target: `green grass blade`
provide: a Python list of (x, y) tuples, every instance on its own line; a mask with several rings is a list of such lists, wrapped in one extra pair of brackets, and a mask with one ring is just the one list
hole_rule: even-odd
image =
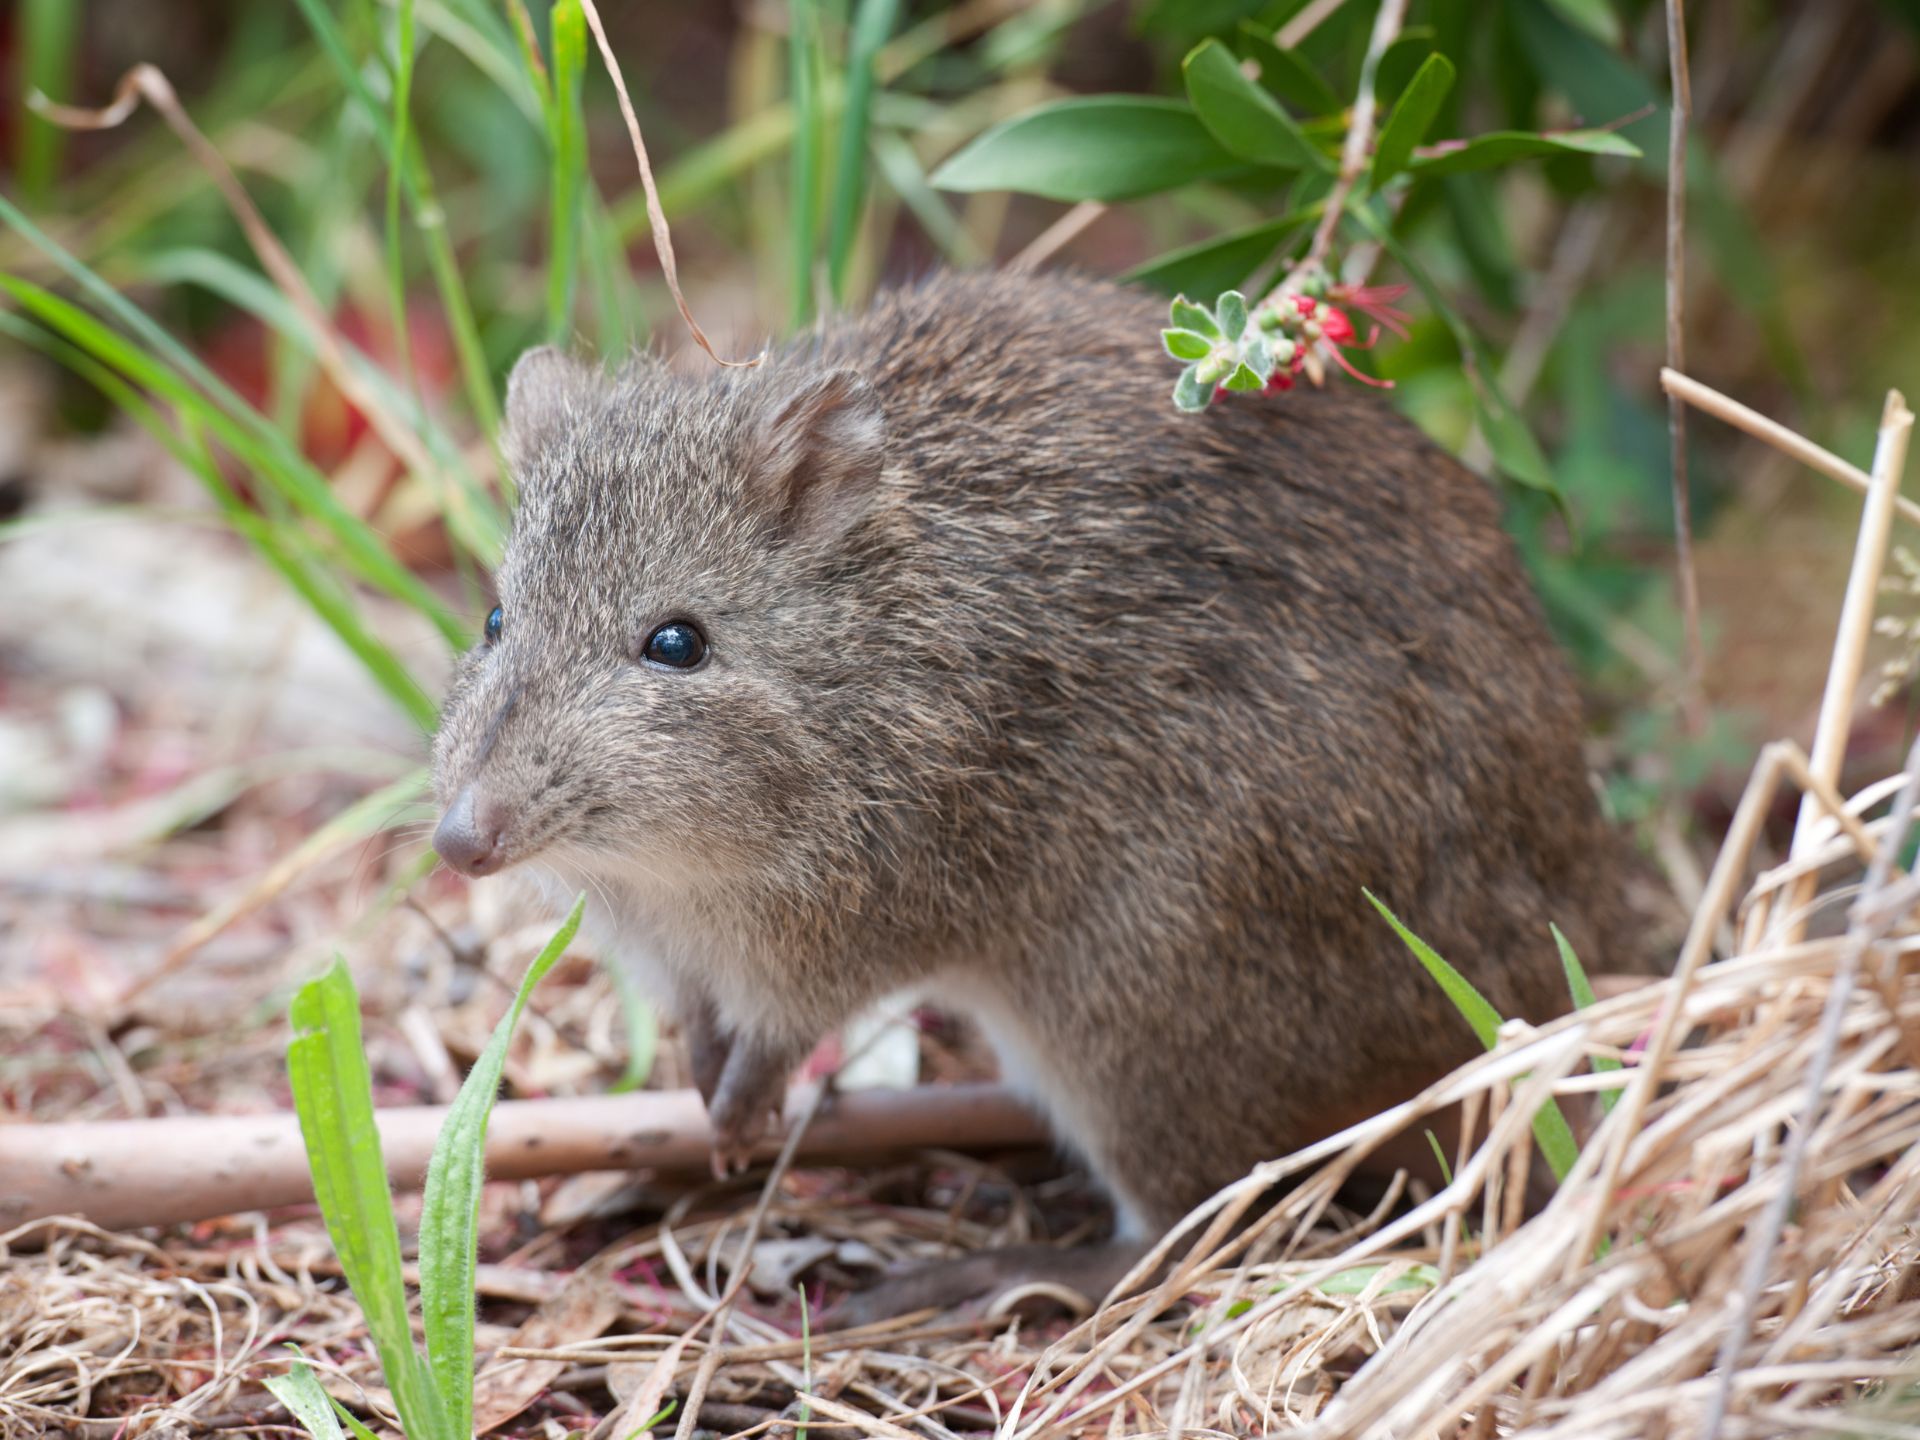
[[(1475, 987), (1427, 944), (1407, 928), (1391, 910), (1371, 892), (1363, 889), (1363, 894), (1427, 970), (1489, 1051), (1496, 1047), (1502, 1017)], [(1564, 1179), (1577, 1159), (1579, 1148), (1561, 1109), (1552, 1097), (1548, 1097), (1531, 1121), (1536, 1140), (1558, 1179)]]
[(501, 1079), (512, 1032), (534, 988), (564, 952), (579, 928), (585, 905), (584, 894), (577, 899), (566, 920), (530, 966), (513, 1001), (463, 1085), (444, 1122), (429, 1165), (422, 1210), (419, 1251), (423, 1320), (430, 1365), (454, 1435), (471, 1434), (474, 1351), (476, 1237), (487, 1125)]
[(357, 995), (347, 968), (338, 959), (326, 972), (297, 991), (289, 1011), (294, 1035), (288, 1050), (289, 1077), (316, 1195), (345, 1278), (362, 1310), (409, 1440), (455, 1436), (427, 1369), (414, 1346), (402, 1276), (399, 1241), (372, 1099), (370, 1074), (362, 1044)]
[(882, 180), (909, 211), (948, 262), (963, 268), (980, 264), (983, 258), (979, 245), (947, 202), (933, 189), (911, 145), (897, 133), (881, 130), (873, 133), (873, 158)]
[(354, 655), (375, 681), (422, 730), (430, 734), (438, 725), (438, 708), (420, 687), (409, 668), (365, 626), (357, 606), (326, 572), (285, 540), (283, 530), (247, 507), (228, 485), (204, 444), (184, 461), (199, 476), (229, 527), (248, 541)]
[(865, 197), (869, 129), (876, 57), (896, 24), (900, 0), (860, 0), (850, 35), (832, 198), (829, 207), (828, 265), (830, 290), (836, 304), (844, 303), (846, 277)]
[(355, 1440), (382, 1440), (372, 1430), (349, 1411), (338, 1401), (327, 1397), (336, 1416), (351, 1432)]
[[(810, 1309), (804, 1282), (795, 1284), (801, 1312), (803, 1389), (811, 1394), (814, 1387), (813, 1360), (811, 1346)], [(810, 1404), (803, 1402), (799, 1407), (795, 1432), (796, 1440), (804, 1440), (809, 1432), (811, 1413)]]
[(463, 57), (536, 128), (543, 123), (544, 102), (537, 73), (528, 70), (514, 26), (484, 3), (476, 4), (471, 0), (454, 0), (452, 7), (432, 0), (418, 0), (418, 14), (421, 24)]
[(583, 225), (585, 264), (595, 299), (591, 312), (594, 316), (601, 354), (626, 354), (638, 345), (647, 328), (645, 306), (618, 235), (609, 207), (596, 186), (589, 185), (589, 199)]
[(820, 172), (824, 151), (825, 111), (821, 97), (819, 19), (817, 0), (789, 0), (789, 87), (796, 120), (791, 153), (791, 185), (789, 222), (791, 306), (791, 321), (796, 330), (806, 325), (813, 315), (814, 271), (818, 241)]
[(0, 193), (0, 218), (68, 275), (99, 308), (147, 346), (155, 359), (150, 360), (92, 317), (31, 283), (0, 274), (0, 285), (52, 328), (70, 331), (69, 337), (151, 389), (156, 384), (134, 375), (122, 361), (134, 358), (147, 376), (165, 375), (168, 396), (198, 411), (238, 456), (272, 479), (302, 511), (332, 533), (361, 576), (432, 618), (452, 645), (463, 648), (469, 640), (464, 624), (453, 622), (431, 590), (395, 558), (371, 528), (338, 503), (325, 479), (285, 436), (161, 326), (51, 238)]
[(564, 345), (569, 337), (579, 268), (585, 150), (582, 86), (586, 56), (586, 25), (579, 0), (557, 0), (550, 12), (552, 43), (552, 99), (548, 109), (547, 126), (552, 168), (550, 202), (546, 333), (549, 344)]
[[(1550, 924), (1550, 929), (1557, 947), (1573, 1003), (1576, 1009), (1586, 1009), (1597, 1001), (1589, 980), (1572, 946), (1557, 926)], [(1595, 1072), (1616, 1072), (1623, 1069), (1622, 1062), (1610, 1057), (1595, 1057), (1592, 1062)], [(1619, 1088), (1601, 1092), (1602, 1105), (1609, 1113), (1618, 1101), (1620, 1093)]]
[(622, 1076), (608, 1088), (609, 1093), (624, 1093), (643, 1088), (650, 1076), (657, 1052), (659, 1028), (657, 1013), (626, 965), (612, 964), (608, 969), (618, 993), (628, 1038), (628, 1060)]
[(416, 55), (415, 0), (398, 0), (396, 14), (395, 55), (391, 68), (393, 76), (392, 101), (385, 208), (385, 262), (395, 351), (408, 392), (417, 393), (417, 382), (412, 361), (401, 223), (402, 180), (411, 133), (410, 112), (412, 80)]
[[(100, 390), (117, 408), (151, 434), (185, 468), (198, 476), (217, 506), (222, 522), (246, 539), (306, 602), (404, 711), (427, 732), (437, 725), (437, 708), (416, 683), (409, 668), (364, 625), (358, 608), (340, 589), (324, 581), (309, 562), (285, 539), (287, 534), (251, 510), (234, 493), (199, 439), (196, 424), (183, 416), (182, 422), (197, 438), (191, 444), (134, 388), (86, 352), (5, 312), (0, 312), (0, 333), (9, 334), (45, 352)], [(18, 531), (0, 527), (0, 538)]]
[[(426, 245), (429, 265), (449, 328), (469, 405), (490, 445), (496, 446), (500, 421), (498, 403), (465, 282), (417, 136), (410, 136), (402, 149), (401, 180), (417, 226)], [(391, 153), (396, 145), (389, 115), (368, 86), (325, 0), (295, 0), (349, 95), (375, 133), (376, 140)]]
[[(83, 7), (77, 0), (24, 0), (19, 15), (18, 86), (15, 97), (25, 97), (37, 91), (55, 100), (70, 100)], [(49, 205), (65, 141), (65, 130), (19, 107), (17, 100), (8, 106), (18, 127), (16, 135), (17, 178), (23, 195), (38, 208)]]
[[(424, 441), (439, 465), (420, 474), (435, 494), (436, 505), (459, 544), (484, 566), (496, 565), (504, 540), (508, 517), (482, 483), (463, 463), (459, 446), (415, 395), (396, 390), (389, 375), (349, 340), (336, 334), (334, 340), (350, 368), (367, 384), (384, 391), (398, 418)], [(268, 280), (220, 252), (196, 247), (152, 251), (137, 258), (137, 275), (153, 284), (192, 284), (253, 315), (293, 348), (291, 353), (306, 361), (319, 355), (318, 339), (304, 316)]]
[(512, 31), (522, 75), (537, 101), (537, 106), (531, 113), (531, 118), (538, 124), (545, 125), (546, 112), (551, 103), (551, 85), (533, 28), (532, 19), (525, 0), (506, 0), (506, 6), (512, 18)]
[(1502, 1017), (1471, 983), (1421, 939), (1408, 929), (1390, 909), (1370, 891), (1362, 890), (1365, 896), (1440, 986), (1449, 1000), (1467, 1021), (1484, 1047), (1490, 1050), (1497, 1044)]
[(297, 1361), (284, 1376), (267, 1377), (263, 1383), (314, 1440), (346, 1440), (330, 1399), (307, 1364)]
[(382, 1440), (379, 1436), (349, 1411), (338, 1401), (328, 1396), (329, 1401), (336, 1416), (352, 1433), (356, 1440)]

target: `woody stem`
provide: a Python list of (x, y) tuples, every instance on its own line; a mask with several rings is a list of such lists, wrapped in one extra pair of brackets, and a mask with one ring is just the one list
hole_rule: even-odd
[(1377, 15), (1360, 76), (1359, 85), (1343, 147), (1338, 174), (1326, 200), (1324, 211), (1306, 254), (1297, 270), (1324, 263), (1355, 185), (1365, 169), (1372, 146), (1378, 106), (1376, 87), (1378, 66), (1385, 51), (1399, 35), (1407, 8), (1407, 0), (1385, 0)]

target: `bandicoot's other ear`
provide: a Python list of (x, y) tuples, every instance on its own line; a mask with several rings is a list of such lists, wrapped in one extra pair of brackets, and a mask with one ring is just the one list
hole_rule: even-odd
[(866, 513), (880, 489), (887, 429), (877, 393), (857, 372), (839, 368), (808, 380), (777, 398), (758, 429), (749, 487), (792, 534), (823, 541), (845, 532)]
[(520, 469), (563, 429), (570, 412), (590, 386), (591, 376), (588, 368), (551, 345), (527, 350), (514, 365), (508, 380), (505, 406), (506, 440), (509, 458)]

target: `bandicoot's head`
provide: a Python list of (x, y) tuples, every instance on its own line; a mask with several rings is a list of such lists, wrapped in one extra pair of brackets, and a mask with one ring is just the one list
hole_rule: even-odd
[(452, 868), (476, 877), (537, 857), (584, 871), (617, 869), (679, 886), (779, 867), (801, 836), (844, 825), (857, 808), (847, 770), (847, 705), (871, 667), (885, 574), (898, 544), (887, 470), (887, 429), (878, 396), (854, 373), (795, 364), (692, 381), (645, 360), (611, 380), (550, 349), (522, 358), (509, 381), (506, 435), (521, 498), (481, 641), (460, 663), (434, 750), (435, 785), (444, 810), (434, 846)]

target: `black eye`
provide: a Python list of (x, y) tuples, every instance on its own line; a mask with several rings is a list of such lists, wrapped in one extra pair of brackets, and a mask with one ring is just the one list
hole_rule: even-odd
[(698, 665), (707, 655), (707, 643), (699, 630), (689, 622), (675, 621), (661, 626), (650, 635), (643, 648), (643, 657), (654, 664), (677, 669), (689, 669)]
[(497, 641), (501, 632), (503, 621), (503, 613), (501, 607), (495, 606), (488, 614), (484, 623), (484, 637), (487, 644), (491, 645)]

